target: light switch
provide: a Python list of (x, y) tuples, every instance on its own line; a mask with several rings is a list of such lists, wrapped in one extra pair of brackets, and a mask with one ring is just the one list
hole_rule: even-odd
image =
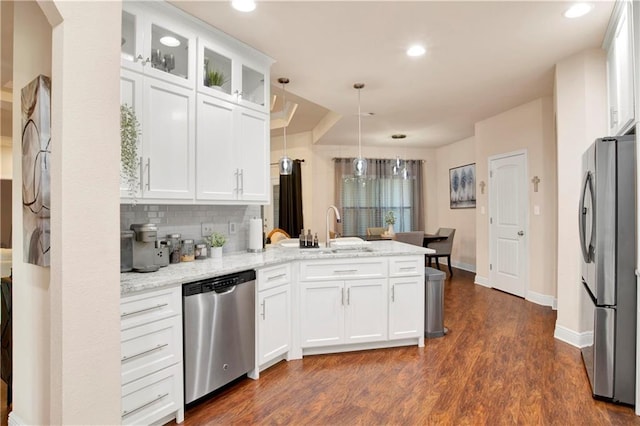
[(540, 215), (540, 206), (538, 205), (534, 205), (534, 215)]

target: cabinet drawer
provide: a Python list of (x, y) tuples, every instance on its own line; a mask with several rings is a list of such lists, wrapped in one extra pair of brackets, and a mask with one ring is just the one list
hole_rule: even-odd
[(121, 338), (121, 364), (122, 384), (126, 384), (141, 377), (182, 361), (182, 349), (181, 316), (175, 316), (122, 331)]
[(358, 259), (317, 261), (309, 262), (302, 262), (300, 265), (300, 276), (302, 281), (311, 280), (317, 280), (341, 278), (359, 278), (386, 277), (387, 273), (387, 264), (386, 260), (378, 258), (372, 258), (370, 259)]
[(181, 314), (181, 287), (168, 288), (170, 289), (156, 290), (152, 292), (123, 297), (120, 304), (121, 316), (121, 329), (123, 330), (143, 324), (165, 318)]
[(390, 258), (389, 275), (390, 277), (401, 276), (411, 276), (424, 274), (424, 256), (402, 256), (400, 257), (394, 257)]
[(290, 264), (289, 263), (257, 270), (258, 291), (261, 291), (276, 287), (291, 282), (291, 273)]
[(182, 364), (180, 363), (126, 385), (122, 386), (122, 424), (151, 424), (172, 413), (182, 409), (183, 403), (182, 373), (181, 375)]

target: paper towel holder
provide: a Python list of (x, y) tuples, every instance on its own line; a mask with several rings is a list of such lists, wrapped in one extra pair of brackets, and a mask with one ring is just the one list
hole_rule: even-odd
[(250, 220), (249, 235), (248, 252), (253, 253), (265, 252), (264, 244), (263, 231), (263, 219), (255, 217)]

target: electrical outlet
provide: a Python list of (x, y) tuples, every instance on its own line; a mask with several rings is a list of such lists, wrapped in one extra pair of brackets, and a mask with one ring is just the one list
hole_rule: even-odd
[(212, 223), (203, 223), (205, 222), (201, 223), (201, 235), (204, 236), (208, 236), (212, 234), (213, 231), (214, 233), (214, 224)]
[(236, 234), (237, 224), (234, 222), (229, 222), (229, 234)]

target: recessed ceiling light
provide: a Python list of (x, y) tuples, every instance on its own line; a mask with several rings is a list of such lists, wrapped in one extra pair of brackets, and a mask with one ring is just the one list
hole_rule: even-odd
[(590, 3), (574, 3), (570, 8), (565, 11), (563, 15), (567, 18), (575, 18), (580, 17), (585, 15), (591, 11), (593, 7)]
[(239, 11), (244, 12), (249, 12), (253, 11), (256, 7), (255, 1), (253, 0), (232, 0), (232, 4), (233, 8)]
[(423, 46), (419, 45), (412, 45), (414, 46), (409, 47), (406, 52), (407, 55), (413, 57), (420, 56), (424, 54), (425, 54), (426, 50)]
[(172, 36), (165, 36), (159, 39), (160, 43), (166, 46), (171, 47), (176, 47), (181, 45), (180, 41), (176, 38)]

